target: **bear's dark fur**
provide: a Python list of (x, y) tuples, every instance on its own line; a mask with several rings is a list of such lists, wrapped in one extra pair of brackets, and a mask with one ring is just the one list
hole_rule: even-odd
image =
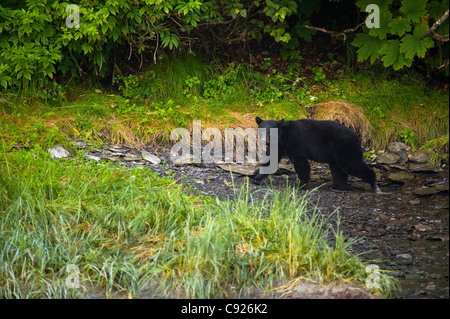
[[(328, 163), (333, 177), (333, 188), (339, 190), (351, 190), (347, 183), (349, 175), (355, 176), (370, 184), (373, 192), (377, 193), (376, 177), (375, 172), (371, 169), (363, 162), (363, 158), (360, 140), (356, 133), (342, 124), (332, 121), (321, 121), (309, 119), (304, 119), (293, 121), (284, 121), (264, 120), (256, 116), (256, 121), (259, 127), (267, 130), (266, 135), (268, 134), (270, 128), (278, 128), (278, 163), (282, 156), (287, 156), (293, 164), (300, 180), (301, 185), (307, 184), (310, 179), (310, 165), (308, 160), (312, 160), (320, 163)], [(260, 183), (266, 175), (258, 174), (255, 178), (255, 183)], [(268, 166), (270, 163), (266, 163), (262, 166)]]

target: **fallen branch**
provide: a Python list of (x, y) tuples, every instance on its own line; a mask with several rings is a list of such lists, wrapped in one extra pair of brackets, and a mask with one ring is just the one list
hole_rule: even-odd
[(435, 39), (442, 42), (446, 42), (449, 41), (449, 34), (445, 35), (441, 35), (435, 32), (435, 31), (449, 16), (449, 10), (447, 10), (443, 15), (442, 17), (437, 20), (421, 38), (421, 40), (425, 39), (427, 37), (431, 36)]
[(312, 26), (304, 25), (303, 26), (308, 29), (325, 33), (330, 34), (330, 35), (335, 37), (342, 36), (344, 41), (346, 41), (346, 34), (349, 33), (354, 32), (358, 29), (363, 25), (365, 24), (365, 21), (352, 28), (348, 29), (347, 29), (341, 32), (331, 31), (321, 28)]

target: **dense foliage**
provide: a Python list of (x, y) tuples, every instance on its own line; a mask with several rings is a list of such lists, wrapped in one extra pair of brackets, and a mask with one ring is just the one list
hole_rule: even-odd
[[(425, 59), (433, 67), (441, 67), (448, 56), (448, 42), (438, 41), (432, 37), (422, 38), (429, 28), (448, 8), (448, 0), (437, 1), (417, 0), (360, 0), (355, 3), (363, 12), (359, 18), (353, 12), (347, 12), (348, 6), (347, 1), (304, 0), (300, 2), (285, 0), (250, 1), (246, 0), (209, 1), (205, 0), (142, 0), (81, 0), (68, 2), (56, 0), (29, 0), (25, 1), (5, 0), (0, 5), (0, 87), (6, 89), (11, 86), (25, 89), (52, 85), (55, 76), (79, 76), (88, 73), (101, 77), (113, 77), (121, 71), (123, 61), (131, 61), (141, 67), (144, 61), (157, 63), (163, 51), (172, 51), (183, 47), (189, 50), (200, 50), (210, 53), (221, 44), (229, 47), (237, 42), (260, 41), (265, 37), (281, 44), (284, 50), (283, 56), (297, 57), (301, 41), (313, 41), (316, 31), (305, 28), (305, 24), (310, 25), (314, 17), (334, 14), (325, 10), (323, 5), (332, 3), (336, 7), (342, 9), (341, 15), (355, 15), (355, 22), (364, 21), (367, 3), (378, 3), (380, 10), (380, 28), (354, 30), (357, 38), (351, 43), (357, 47), (358, 61), (370, 59), (371, 64), (381, 59), (385, 67), (393, 66), (396, 71), (405, 66), (410, 67), (415, 58)], [(435, 31), (440, 34), (448, 33), (448, 19)], [(339, 18), (331, 19), (336, 29), (342, 28)], [(431, 51), (437, 41), (440, 51)]]
[[(448, 75), (448, 33), (449, 23), (447, 18), (436, 30), (439, 36), (447, 34), (447, 42), (444, 50), (442, 50), (443, 38), (438, 36), (438, 40), (436, 41), (431, 37), (425, 35), (434, 22), (440, 19), (449, 7), (449, 1), (405, 0), (400, 1), (384, 0), (360, 0), (355, 3), (363, 10), (370, 4), (377, 4), (380, 10), (379, 28), (365, 28), (364, 32), (357, 34), (353, 44), (358, 48), (358, 61), (370, 59), (371, 63), (381, 58), (385, 67), (391, 66), (396, 70), (403, 68), (405, 66), (410, 67), (415, 57), (422, 58), (427, 58), (426, 62), (433, 67), (437, 67), (446, 66)], [(434, 47), (436, 42), (438, 43), (439, 49), (439, 55), (427, 55), (430, 49)], [(443, 59), (447, 59), (447, 65), (443, 65)]]
[[(2, 87), (15, 86), (27, 86), (33, 81), (38, 86), (59, 74), (76, 76), (88, 71), (103, 77), (113, 72), (116, 65), (116, 49), (127, 47), (130, 59), (132, 54), (151, 53), (156, 64), (158, 49), (165, 48), (172, 50), (191, 43), (200, 33), (192, 33), (196, 29), (206, 28), (211, 25), (219, 25), (223, 30), (240, 23), (247, 18), (249, 12), (256, 12), (251, 16), (270, 16), (270, 21), (266, 23), (254, 19), (246, 26), (255, 30), (264, 26), (264, 31), (269, 33), (278, 41), (289, 41), (289, 36), (283, 28), (277, 28), (276, 21), (283, 22), (286, 16), (295, 11), (295, 1), (280, 1), (276, 4), (269, 1), (264, 4), (246, 1), (210, 1), (196, 0), (186, 1), (174, 0), (166, 1), (156, 0), (136, 1), (132, 0), (74, 1), (78, 6), (79, 14), (73, 9), (67, 9), (69, 2), (44, 0), (27, 0), (26, 2), (12, 1), (3, 2), (0, 6), (0, 83)], [(240, 37), (237, 33), (227, 32), (230, 39)], [(75, 17), (79, 17), (78, 27), (74, 26)], [(258, 35), (252, 32), (254, 38)]]

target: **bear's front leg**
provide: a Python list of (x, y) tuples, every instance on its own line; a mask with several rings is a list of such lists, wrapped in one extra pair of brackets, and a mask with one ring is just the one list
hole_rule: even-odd
[(300, 181), (300, 187), (304, 186), (308, 184), (310, 180), (310, 164), (307, 158), (294, 158), (296, 159), (291, 159), (291, 162), (293, 162), (295, 170), (297, 174)]
[(258, 185), (262, 183), (265, 178), (266, 178), (267, 174), (263, 174), (257, 173), (258, 174), (254, 177), (253, 182), (253, 183)]
[[(268, 161), (260, 165), (260, 167), (257, 174), (253, 180), (253, 183), (258, 185), (262, 183), (265, 178), (270, 174), (275, 173), (278, 167), (278, 165), (282, 157), (282, 154), (278, 148), (275, 153), (273, 154), (277, 156), (270, 157), (270, 151), (267, 152), (269, 157)], [(268, 171), (272, 171), (269, 174)], [(268, 149), (270, 150), (270, 146)]]
[[(269, 174), (265, 173), (261, 173), (261, 167), (266, 168), (270, 166), (270, 162), (262, 164), (261, 164), (259, 169), (258, 172), (253, 180), (253, 183), (258, 185), (262, 183), (264, 180)], [(278, 167), (278, 163), (277, 161), (276, 167)]]

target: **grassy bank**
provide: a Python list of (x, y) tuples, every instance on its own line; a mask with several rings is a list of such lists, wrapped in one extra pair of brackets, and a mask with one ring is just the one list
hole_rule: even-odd
[[(219, 70), (201, 63), (169, 63), (149, 71), (145, 75), (117, 78), (119, 90), (112, 91), (95, 84), (65, 88), (65, 98), (57, 94), (43, 101), (31, 93), (18, 96), (3, 93), (0, 97), (0, 291), (0, 296), (8, 298), (38, 298), (85, 297), (96, 292), (108, 297), (117, 295), (133, 297), (147, 295), (205, 298), (246, 296), (253, 291), (270, 293), (276, 286), (302, 276), (323, 283), (344, 281), (362, 287), (367, 277), (366, 264), (349, 252), (350, 245), (338, 230), (329, 229), (323, 219), (307, 204), (309, 195), (288, 187), (284, 192), (271, 191), (264, 199), (252, 199), (245, 189), (239, 190), (238, 200), (226, 202), (188, 195), (189, 191), (171, 180), (161, 179), (147, 170), (125, 169), (112, 164), (86, 162), (68, 139), (74, 139), (140, 146), (155, 143), (169, 143), (169, 132), (176, 127), (190, 127), (193, 120), (201, 119), (203, 127), (255, 127), (254, 117), (294, 119), (308, 117), (346, 121), (362, 135), (367, 146), (382, 148), (396, 138), (416, 147), (424, 146), (443, 152), (448, 148), (448, 96), (440, 90), (428, 88), (410, 76), (393, 80), (378, 74), (342, 75), (337, 79), (329, 79), (316, 67), (313, 77), (304, 77), (298, 66), (277, 70), (272, 62), (267, 60), (261, 70), (234, 64)], [(56, 144), (63, 144), (75, 154), (75, 160), (51, 160), (46, 150)], [(68, 266), (72, 264), (79, 268), (81, 289), (67, 288)], [(387, 296), (394, 290), (395, 281), (383, 272), (379, 292)]]
[(98, 83), (88, 81), (83, 85), (68, 84), (62, 89), (66, 98), (52, 90), (45, 91), (46, 100), (35, 98), (38, 94), (28, 93), (17, 97), (12, 94), (0, 94), (0, 132), (2, 139), (11, 144), (34, 144), (43, 135), (38, 132), (49, 131), (44, 138), (50, 138), (49, 144), (66, 141), (67, 137), (129, 144), (138, 146), (154, 143), (168, 143), (170, 131), (177, 127), (191, 127), (193, 120), (201, 119), (203, 127), (215, 127), (221, 129), (228, 127), (255, 127), (254, 117), (291, 120), (307, 117), (321, 119), (339, 120), (361, 133), (364, 146), (382, 150), (390, 142), (396, 140), (403, 141), (416, 149), (424, 146), (444, 154), (448, 151), (449, 117), (449, 106), (448, 93), (440, 89), (427, 86), (414, 73), (393, 76), (386, 71), (382, 73), (372, 69), (356, 74), (340, 72), (338, 78), (328, 79), (321, 68), (305, 69), (297, 63), (280, 66), (269, 59), (259, 67), (232, 63), (226, 67), (206, 64), (191, 56), (168, 63), (153, 66), (145, 74), (115, 77), (115, 90), (104, 88)]
[[(365, 265), (360, 258), (349, 254), (349, 245), (340, 232), (329, 229), (322, 218), (311, 208), (306, 207), (308, 195), (288, 188), (284, 193), (274, 191), (261, 200), (255, 200), (243, 189), (236, 201), (221, 202), (187, 195), (188, 191), (170, 180), (158, 178), (149, 171), (123, 168), (110, 164), (94, 164), (79, 157), (76, 161), (53, 160), (44, 152), (31, 152), (22, 150), (0, 154), (0, 297), (5, 298), (53, 298), (86, 297), (95, 294), (108, 297), (119, 296), (135, 297), (144, 295), (151, 296), (208, 298), (219, 297), (240, 297), (253, 289), (270, 294), (278, 282), (286, 282), (300, 276), (317, 280), (323, 283), (344, 281), (363, 287), (366, 278)], [(75, 264), (80, 272), (80, 289), (67, 288), (66, 282), (70, 275), (66, 266)], [(394, 281), (382, 272), (380, 293), (387, 295), (393, 291)], [(332, 234), (334, 245), (327, 238), (328, 233)]]

